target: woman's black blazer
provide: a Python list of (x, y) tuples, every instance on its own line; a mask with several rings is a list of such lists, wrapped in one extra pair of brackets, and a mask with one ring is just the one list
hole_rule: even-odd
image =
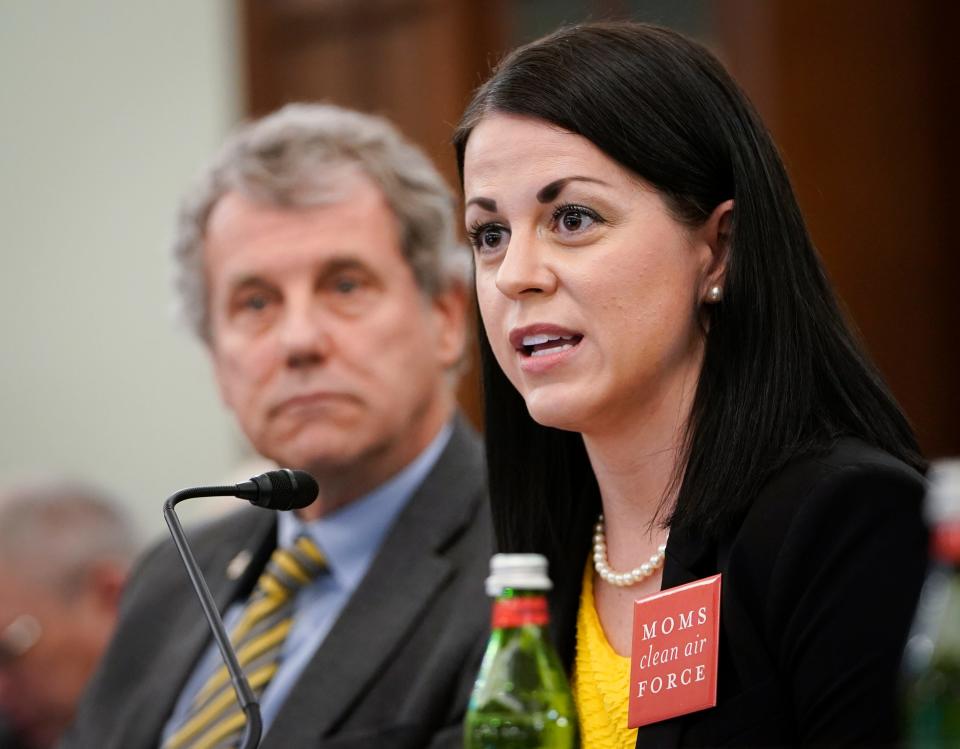
[[(927, 541), (921, 514), (924, 481), (920, 474), (892, 457), (855, 440), (842, 440), (828, 454), (793, 461), (760, 492), (738, 530), (719, 543), (704, 543), (694, 535), (673, 531), (668, 541), (662, 587), (666, 589), (720, 572), (723, 576), (717, 706), (639, 729), (637, 749), (658, 747), (883, 746), (895, 744), (898, 732), (897, 682), (901, 656), (925, 573)], [(572, 641), (580, 581), (557, 591), (561, 610), (556, 623), (560, 643)]]

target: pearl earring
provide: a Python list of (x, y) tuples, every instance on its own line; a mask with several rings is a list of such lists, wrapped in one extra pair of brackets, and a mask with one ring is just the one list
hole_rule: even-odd
[(721, 301), (723, 293), (722, 292), (722, 288), (718, 285), (714, 285), (708, 289), (706, 296), (706, 301), (709, 303), (717, 303)]

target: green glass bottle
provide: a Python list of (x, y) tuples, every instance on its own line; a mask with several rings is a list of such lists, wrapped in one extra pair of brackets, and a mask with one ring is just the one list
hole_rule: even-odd
[(924, 512), (931, 530), (931, 554), (933, 563), (921, 595), (912, 631), (905, 651), (903, 695), (905, 724), (904, 744), (912, 749), (960, 748), (960, 460), (935, 462), (929, 473), (930, 483)]
[(575, 704), (565, 672), (548, 634), (549, 616), (545, 592), (551, 588), (545, 556), (534, 554), (497, 554), (491, 560), (491, 574), (487, 581), (487, 593), (496, 598), (493, 609), (492, 632), (470, 702), (465, 721), (465, 749), (574, 749), (579, 746), (579, 732)]

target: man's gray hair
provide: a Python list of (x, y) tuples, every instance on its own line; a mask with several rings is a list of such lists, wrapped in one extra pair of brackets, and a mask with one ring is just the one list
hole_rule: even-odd
[(217, 201), (233, 190), (255, 200), (279, 206), (312, 206), (336, 201), (338, 185), (349, 170), (358, 170), (379, 187), (398, 220), (402, 250), (420, 287), (430, 297), (457, 283), (467, 283), (470, 271), (470, 254), (456, 239), (454, 227), (455, 202), (451, 191), (426, 155), (406, 140), (386, 119), (325, 104), (291, 104), (264, 118), (247, 125), (230, 138), (200, 178), (197, 188), (182, 202), (174, 248), (179, 313), (201, 338), (209, 343), (209, 311), (203, 257), (203, 242), (209, 217)]
[(127, 569), (139, 550), (138, 535), (127, 514), (101, 491), (80, 483), (58, 480), (28, 483), (0, 490), (0, 564), (24, 574), (28, 573), (45, 584), (67, 593), (76, 588), (93, 565), (106, 561)]

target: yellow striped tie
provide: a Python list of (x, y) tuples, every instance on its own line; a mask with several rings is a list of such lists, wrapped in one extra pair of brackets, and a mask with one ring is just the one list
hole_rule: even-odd
[[(292, 626), (293, 601), (297, 592), (327, 568), (326, 558), (308, 536), (302, 534), (291, 547), (275, 550), (230, 635), (242, 667), (255, 695), (259, 698), (277, 670), (283, 644)], [(243, 734), (246, 718), (238, 704), (225, 666), (220, 666), (209, 678), (195, 698), (185, 718), (174, 734), (163, 745), (163, 749), (231, 749), (238, 746)]]

